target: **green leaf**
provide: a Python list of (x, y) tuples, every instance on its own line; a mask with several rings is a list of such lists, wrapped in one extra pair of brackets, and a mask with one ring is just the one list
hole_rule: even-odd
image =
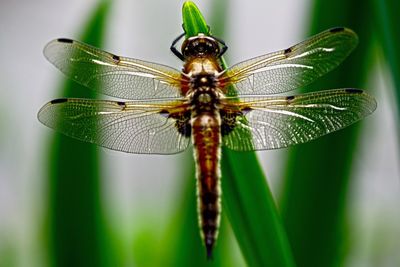
[(183, 27), (187, 38), (198, 35), (199, 33), (203, 33), (207, 35), (209, 34), (209, 29), (205, 20), (203, 16), (200, 11), (194, 3), (190, 1), (188, 1), (183, 4), (182, 10), (183, 26)]
[(248, 152), (234, 152), (227, 149), (223, 149), (222, 162), (222, 171), (223, 205), (243, 254), (249, 266), (295, 266), (292, 257), (287, 238), (278, 215), (276, 207), (264, 176), (255, 154)]
[[(400, 10), (400, 1), (396, 0), (372, 0), (375, 13), (374, 14), (376, 18), (378, 38), (379, 44), (383, 49), (384, 54), (390, 68), (395, 87), (394, 94), (396, 98), (398, 117), (400, 117), (400, 44), (400, 29), (398, 26), (398, 10)], [(400, 124), (397, 124), (398, 128), (398, 132), (400, 132)], [(400, 136), (398, 140), (400, 144)]]
[[(272, 266), (276, 267), (287, 266), (294, 266), (288, 242), (282, 226), (273, 200), (264, 175), (254, 153), (236, 153), (223, 148), (222, 157), (222, 174), (223, 206), (233, 230), (242, 252), (249, 266)], [(205, 33), (205, 26), (207, 24), (197, 7), (191, 2), (186, 2), (183, 7), (183, 15), (184, 27), (187, 37), (194, 36), (201, 32)]]
[[(63, 135), (56, 133), (51, 144), (51, 151), (49, 157), (49, 218), (50, 242), (49, 246), (50, 254), (50, 266), (108, 266), (111, 259), (111, 252), (107, 240), (100, 199), (100, 177), (98, 148), (94, 145), (77, 141)], [(90, 17), (81, 39), (86, 42), (96, 46), (101, 46), (104, 35), (105, 24), (110, 8), (110, 2), (102, 1)], [(81, 97), (89, 98), (95, 96), (92, 90), (79, 85), (67, 79), (62, 89), (62, 96)]]
[[(346, 219), (346, 207), (348, 188), (351, 178), (351, 173), (355, 150), (360, 133), (360, 122), (347, 128), (306, 144), (296, 146), (290, 149), (282, 198), (281, 209), (294, 256), (298, 266), (342, 266), (344, 257), (347, 252)], [(315, 1), (311, 29), (311, 34), (315, 34), (324, 30), (337, 26), (345, 26), (354, 30), (359, 35), (359, 47), (335, 70), (321, 78), (310, 86), (305, 91), (345, 87), (358, 88), (364, 87), (371, 61), (372, 38), (371, 21), (372, 10), (368, 2), (363, 3), (361, 10), (358, 1), (339, 0), (335, 1), (322, 1)]]

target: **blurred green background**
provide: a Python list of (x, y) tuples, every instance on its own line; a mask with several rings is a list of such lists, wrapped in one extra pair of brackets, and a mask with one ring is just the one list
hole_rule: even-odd
[[(170, 42), (182, 31), (182, 1), (40, 1), (31, 2), (21, 1), (4, 1), (0, 2), (0, 104), (0, 266), (245, 266), (251, 261), (243, 255), (235, 239), (247, 234), (244, 230), (235, 236), (224, 212), (214, 263), (206, 263), (197, 227), (193, 166), (190, 150), (180, 155), (166, 156), (131, 155), (102, 149), (58, 136), (37, 121), (36, 114), (40, 107), (51, 99), (66, 96), (94, 97), (89, 90), (77, 90), (77, 84), (67, 81), (42, 55), (43, 46), (53, 38), (66, 37), (82, 40), (117, 54), (161, 63), (180, 68), (181, 63), (169, 51)], [(337, 26), (347, 26), (359, 33), (360, 43), (353, 54), (337, 69), (303, 91), (346, 87), (363, 87), (377, 98), (378, 108), (372, 116), (343, 131), (294, 148), (257, 153), (278, 208), (296, 266), (400, 266), (400, 226), (399, 108), (399, 63), (400, 31), (395, 26), (395, 11), (400, 9), (395, 1), (337, 1), (330, 3), (322, 1), (208, 1), (196, 2), (214, 33), (230, 46), (225, 58), (229, 65), (265, 53), (285, 48), (325, 29)]]

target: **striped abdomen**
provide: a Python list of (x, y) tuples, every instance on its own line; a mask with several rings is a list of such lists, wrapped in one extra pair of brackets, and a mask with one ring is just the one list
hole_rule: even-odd
[(220, 191), (220, 164), (221, 142), (221, 134), (220, 130), (221, 120), (218, 112), (202, 112), (192, 118), (192, 139), (194, 150), (196, 165), (196, 169), (198, 204), (199, 225), (206, 248), (208, 258), (211, 258), (212, 251), (218, 232), (221, 208)]

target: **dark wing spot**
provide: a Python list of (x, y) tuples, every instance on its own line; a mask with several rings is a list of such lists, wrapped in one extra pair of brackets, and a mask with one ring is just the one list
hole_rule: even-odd
[(114, 61), (116, 61), (117, 64), (120, 60), (120, 57), (116, 55), (113, 55), (112, 57)]
[(295, 97), (295, 96), (287, 96), (286, 99), (289, 103), (291, 101), (296, 98)]
[(343, 27), (338, 27), (330, 29), (330, 32), (333, 33), (341, 32), (345, 30), (345, 28)]
[(241, 110), (243, 113), (247, 113), (251, 111), (252, 110), (254, 110), (250, 107), (248, 106), (241, 109)]
[(118, 101), (117, 104), (122, 108), (120, 109), (125, 110), (126, 106), (126, 103), (122, 101)]
[(170, 114), (167, 110), (161, 110), (159, 113), (163, 116), (168, 118), (170, 117), (174, 119), (175, 119), (175, 126), (176, 128), (180, 134), (186, 137), (190, 137), (191, 135), (191, 127), (190, 120), (191, 116), (190, 112), (178, 113), (174, 113)]
[(236, 123), (236, 117), (242, 115), (242, 113), (238, 112), (227, 112), (222, 109), (220, 111), (221, 120), (222, 120), (221, 128), (221, 132), (222, 136), (226, 136), (227, 135), (234, 130)]
[(286, 55), (286, 56), (290, 53), (292, 52), (292, 48), (288, 48), (284, 50), (284, 55)]
[(168, 111), (163, 109), (164, 110), (160, 110), (159, 113), (161, 115), (164, 117), (168, 118), (169, 116), (169, 112)]
[(55, 99), (50, 102), (52, 104), (58, 104), (66, 102), (68, 102), (68, 99), (66, 98), (62, 98), (60, 99)]
[(349, 88), (344, 90), (346, 91), (344, 92), (349, 93), (359, 94), (363, 93), (363, 90), (354, 88)]
[(74, 41), (70, 39), (66, 38), (61, 38), (57, 39), (58, 42), (65, 43), (73, 43)]

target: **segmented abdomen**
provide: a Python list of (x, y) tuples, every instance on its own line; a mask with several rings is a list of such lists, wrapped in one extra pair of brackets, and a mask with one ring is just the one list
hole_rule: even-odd
[(221, 121), (219, 113), (215, 112), (203, 112), (192, 118), (192, 142), (193, 142), (196, 165), (196, 169), (198, 205), (199, 224), (204, 242), (207, 250), (207, 254), (210, 259), (212, 250), (218, 234), (221, 208), (220, 192), (220, 176), (221, 133), (220, 130)]

